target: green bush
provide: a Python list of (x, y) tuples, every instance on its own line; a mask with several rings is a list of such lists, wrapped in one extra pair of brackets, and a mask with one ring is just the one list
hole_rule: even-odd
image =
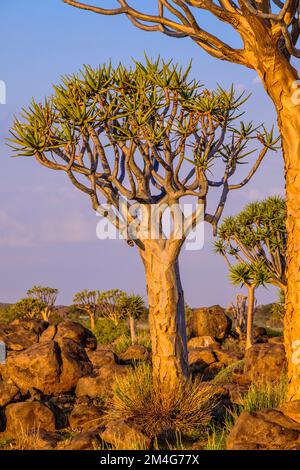
[(96, 322), (95, 329), (93, 332), (96, 337), (99, 344), (111, 344), (120, 337), (123, 336), (129, 337), (129, 330), (126, 323), (122, 322), (117, 325), (115, 325), (110, 319), (104, 318), (100, 319)]
[(17, 318), (16, 312), (10, 307), (12, 306), (4, 306), (0, 307), (0, 323), (8, 324)]

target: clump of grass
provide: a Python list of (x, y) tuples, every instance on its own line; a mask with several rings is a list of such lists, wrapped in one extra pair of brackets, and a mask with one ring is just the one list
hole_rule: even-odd
[(213, 384), (217, 385), (221, 385), (229, 383), (232, 383), (233, 378), (233, 374), (238, 373), (242, 373), (244, 369), (244, 365), (245, 363), (244, 359), (241, 360), (236, 362), (232, 364), (231, 364), (223, 369), (216, 375), (212, 381)]
[(209, 426), (207, 433), (207, 443), (204, 450), (226, 450), (226, 440), (235, 424), (236, 421), (241, 411), (240, 406), (235, 406), (232, 410), (228, 410), (225, 416), (224, 423), (221, 425), (217, 425), (213, 423)]
[(20, 430), (16, 437), (10, 445), (13, 450), (39, 450), (40, 448), (40, 432), (39, 428), (31, 428), (33, 429), (24, 428), (21, 424)]
[(113, 342), (112, 347), (115, 354), (118, 355), (123, 354), (129, 347), (132, 344), (130, 336), (126, 335), (128, 334), (124, 334), (120, 336)]
[(269, 327), (266, 327), (267, 335), (269, 337), (282, 337), (283, 335), (283, 330), (281, 329), (273, 329)]
[(123, 419), (131, 422), (140, 428), (143, 433), (151, 438), (178, 432), (184, 435), (188, 435), (194, 432), (198, 428), (202, 428), (210, 423), (212, 411), (215, 405), (213, 388), (210, 386), (206, 386), (195, 383), (187, 383), (183, 386), (178, 388), (175, 393), (171, 391), (168, 395), (162, 394), (158, 386), (153, 385), (150, 365), (142, 364), (133, 369), (128, 375), (116, 379), (113, 396), (108, 406), (107, 419)]
[(281, 378), (277, 382), (264, 381), (256, 382), (252, 383), (247, 393), (244, 395), (242, 404), (243, 410), (251, 412), (259, 411), (268, 408), (277, 408), (285, 401), (287, 392), (287, 386), (288, 382), (286, 374), (283, 374)]

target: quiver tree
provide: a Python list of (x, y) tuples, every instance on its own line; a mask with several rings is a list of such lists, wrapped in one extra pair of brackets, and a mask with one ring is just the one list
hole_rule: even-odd
[[(192, 228), (205, 219), (215, 230), (230, 191), (241, 188), (251, 179), (269, 149), (273, 149), (277, 140), (263, 128), (255, 128), (252, 124), (236, 123), (241, 114), (241, 107), (245, 99), (236, 95), (232, 88), (228, 93), (219, 88), (215, 91), (206, 90), (189, 77), (190, 67), (186, 70), (159, 60), (154, 63), (146, 59), (146, 64), (136, 63), (134, 68), (126, 70), (122, 65), (115, 69), (109, 65), (93, 69), (87, 66), (81, 74), (64, 78), (61, 85), (55, 87), (55, 94), (42, 104), (32, 103), (28, 109), (23, 111), (22, 120), (16, 120), (11, 131), (13, 148), (19, 156), (34, 156), (37, 161), (48, 168), (65, 172), (74, 186), (90, 197), (93, 208), (111, 221), (130, 245), (136, 245), (145, 268), (147, 284), (150, 326), (152, 341), (154, 379), (169, 391), (188, 374), (188, 369), (183, 289), (180, 282), (178, 259), (181, 248)], [(194, 210), (186, 216), (179, 203), (186, 195), (195, 201)], [(170, 209), (173, 225), (167, 237), (163, 230), (163, 215)], [(209, 213), (207, 207), (209, 192), (219, 190), (219, 201)], [(249, 172), (234, 178), (248, 158), (251, 162)], [(261, 151), (254, 152), (247, 145), (255, 140)]]
[(10, 307), (9, 313), (12, 319), (20, 319), (29, 320), (37, 318), (40, 316), (46, 306), (46, 305), (36, 298), (31, 297), (27, 297), (20, 300), (16, 303)]
[(35, 286), (27, 291), (27, 296), (31, 298), (37, 299), (43, 307), (41, 310), (41, 313), (43, 320), (48, 322), (56, 302), (57, 296), (59, 291), (55, 288), (39, 286)]
[(242, 294), (237, 294), (235, 304), (232, 302), (227, 310), (228, 314), (232, 317), (233, 328), (235, 332), (239, 335), (246, 333), (247, 329), (247, 296)]
[(122, 291), (118, 289), (112, 289), (114, 290), (102, 291), (98, 293), (98, 300), (97, 302), (99, 314), (101, 317), (109, 319), (113, 324), (117, 327), (120, 323), (125, 317), (126, 313), (123, 308), (121, 310), (121, 305), (126, 294)]
[(128, 294), (124, 293), (124, 294), (120, 300), (119, 307), (125, 318), (129, 319), (130, 331), (132, 344), (136, 344), (136, 321), (140, 319), (146, 310), (144, 301), (142, 297), (138, 295), (132, 294)]
[(224, 257), (228, 266), (232, 282), (237, 285), (245, 285), (248, 290), (247, 339), (246, 348), (252, 347), (253, 341), (253, 330), (255, 299), (255, 289), (261, 285), (271, 284), (285, 291), (286, 287), (286, 261), (285, 257), (286, 249), (286, 229), (285, 225), (286, 209), (285, 201), (278, 197), (271, 197), (262, 201), (249, 204), (243, 211), (236, 216), (226, 218), (219, 228), (218, 239), (215, 243), (215, 251)]
[(98, 309), (98, 300), (99, 292), (95, 290), (91, 291), (85, 289), (85, 290), (79, 292), (74, 295), (73, 302), (74, 306), (80, 310), (84, 311), (89, 317), (91, 330), (94, 330), (97, 311)]
[[(133, 25), (145, 31), (159, 31), (173, 38), (190, 38), (205, 51), (216, 58), (245, 66), (256, 71), (274, 104), (278, 118), (278, 124), (282, 138), (282, 144), (285, 167), (288, 241), (287, 246), (287, 281), (285, 319), (285, 344), (288, 361), (289, 389), (289, 398), (295, 400), (300, 399), (300, 364), (292, 359), (294, 346), (300, 338), (300, 298), (299, 294), (300, 274), (300, 225), (299, 221), (300, 207), (300, 181), (299, 175), (300, 133), (300, 74), (294, 65), (300, 57), (299, 41), (300, 29), (300, 0), (294, 0), (218, 0), (214, 2), (210, 0), (150, 0), (133, 4), (131, 0), (116, 0), (115, 8), (111, 8), (111, 2), (101, 2), (106, 8), (71, 0), (63, 0), (66, 4), (103, 15), (126, 15)], [(215, 33), (218, 29), (214, 23), (211, 30), (207, 29), (207, 15), (227, 25), (237, 32), (241, 39), (242, 47), (234, 47), (226, 42), (222, 36)]]

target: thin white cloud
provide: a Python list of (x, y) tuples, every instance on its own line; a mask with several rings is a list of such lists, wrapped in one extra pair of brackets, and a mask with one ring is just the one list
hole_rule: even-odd
[(73, 243), (92, 241), (96, 239), (96, 220), (94, 228), (92, 223), (82, 215), (71, 213), (67, 214), (63, 217), (56, 215), (47, 215), (38, 217), (32, 222), (24, 224), (17, 221), (14, 216), (9, 214), (2, 209), (0, 212), (0, 246), (14, 247), (19, 248), (46, 244)]

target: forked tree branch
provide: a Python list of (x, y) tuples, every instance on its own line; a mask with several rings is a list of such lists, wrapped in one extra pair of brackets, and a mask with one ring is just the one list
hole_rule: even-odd
[[(115, 0), (119, 5), (112, 9), (100, 7), (74, 0), (62, 0), (69, 5), (81, 9), (104, 15), (118, 15), (125, 14), (136, 27), (149, 32), (159, 31), (169, 36), (177, 38), (189, 37), (214, 57), (245, 65), (253, 69), (253, 65), (245, 49), (236, 49), (227, 44), (218, 37), (201, 27), (198, 19), (200, 10), (208, 11), (218, 19), (232, 26), (240, 35), (245, 44), (245, 38), (252, 48), (268, 40), (268, 36), (273, 43), (273, 47), (284, 47), (286, 56), (300, 58), (300, 50), (296, 48), (300, 33), (299, 8), (299, 0), (287, 0), (283, 2), (279, 0), (241, 0), (237, 2), (233, 0), (220, 0), (216, 3), (210, 0), (151, 0), (147, 2), (157, 6), (157, 14), (149, 14), (132, 7), (127, 0)], [(262, 36), (253, 23), (254, 18), (266, 29), (267, 34)]]

